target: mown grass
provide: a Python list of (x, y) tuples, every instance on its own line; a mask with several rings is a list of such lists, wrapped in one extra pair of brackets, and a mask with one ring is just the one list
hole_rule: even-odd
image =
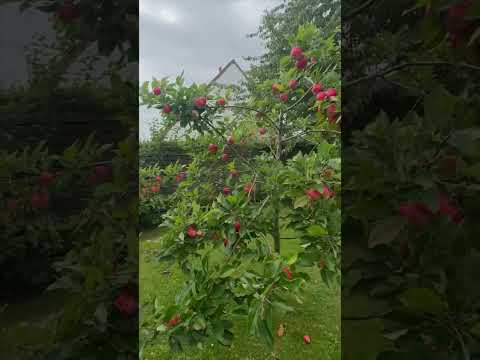
[[(318, 268), (303, 269), (311, 276), (311, 280), (306, 287), (303, 297), (303, 305), (292, 299), (291, 305), (295, 306), (296, 312), (281, 317), (275, 315), (274, 320), (275, 330), (281, 323), (286, 324), (287, 329), (285, 337), (275, 337), (274, 352), (269, 351), (260, 341), (248, 335), (246, 327), (246, 321), (235, 321), (234, 331), (235, 337), (232, 347), (227, 347), (214, 343), (208, 344), (202, 351), (196, 348), (188, 349), (183, 353), (177, 354), (171, 353), (166, 339), (161, 338), (152, 345), (148, 345), (144, 350), (144, 360), (234, 360), (280, 359), (297, 360), (335, 360), (340, 359), (340, 293), (339, 288), (329, 288), (322, 282)], [(182, 286), (184, 281), (184, 277), (177, 267), (170, 268), (165, 264), (157, 262), (152, 254), (155, 250), (160, 248), (159, 232), (155, 230), (142, 234), (140, 244), (140, 304), (143, 318), (147, 320), (152, 318), (151, 307), (141, 305), (151, 304), (157, 298), (160, 303), (167, 305), (173, 303), (175, 295)], [(299, 243), (295, 240), (283, 240), (281, 256), (288, 257), (299, 251)], [(311, 345), (304, 345), (303, 340), (304, 335), (310, 335), (312, 340)]]

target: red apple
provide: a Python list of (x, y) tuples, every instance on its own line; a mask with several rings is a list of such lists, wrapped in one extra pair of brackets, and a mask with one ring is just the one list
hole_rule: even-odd
[(223, 153), (220, 159), (223, 161), (225, 161), (225, 162), (229, 160), (229, 155), (227, 153)]
[(151, 192), (154, 193), (158, 193), (160, 191), (160, 187), (156, 186), (152, 186), (151, 188)]
[(159, 95), (161, 94), (161, 89), (159, 87), (155, 87), (154, 89), (153, 87), (153, 94), (158, 96)]
[(136, 299), (136, 298), (124, 291), (120, 295), (119, 294), (115, 300), (114, 305), (117, 310), (126, 317), (134, 315), (137, 311), (138, 307), (138, 303)]
[(54, 176), (50, 173), (48, 171), (44, 170), (45, 171), (42, 171), (38, 179), (39, 184), (45, 186), (52, 184), (54, 181)]
[(238, 171), (234, 169), (235, 170), (231, 170), (229, 173), (229, 176), (232, 177), (239, 176), (239, 172)]
[(49, 195), (45, 193), (36, 193), (32, 195), (31, 202), (32, 208), (37, 209), (44, 209), (48, 208), (49, 204)]
[(163, 108), (163, 110), (162, 108), (163, 113), (168, 114), (171, 112), (172, 112), (172, 107), (170, 105), (166, 104)]
[(235, 231), (238, 233), (239, 233), (241, 228), (241, 224), (239, 220), (237, 220), (234, 224)]
[(326, 93), (322, 91), (320, 92), (316, 95), (316, 100), (318, 101), (322, 101), (326, 99), (327, 97)]
[(294, 277), (293, 276), (289, 268), (290, 267), (284, 267), (282, 271), (284, 272), (288, 280), (290, 280)]
[(217, 145), (212, 143), (208, 145), (208, 151), (213, 154), (214, 154), (218, 151), (218, 147)]
[(260, 135), (262, 135), (262, 136), (266, 134), (267, 131), (266, 128), (259, 128), (259, 130), (258, 130)]
[(233, 136), (229, 136), (227, 140), (227, 143), (231, 145), (235, 144), (235, 140)]
[(310, 336), (306, 335), (303, 337), (303, 340), (305, 344), (309, 344), (311, 343), (311, 339)]
[(305, 190), (305, 194), (308, 196), (310, 200), (314, 201), (319, 199), (320, 198), (322, 194), (317, 189), (313, 188), (308, 188), (310, 189)]
[(72, 2), (73, 1), (65, 1), (64, 5), (57, 10), (56, 15), (61, 22), (69, 22), (74, 19), (78, 17), (80, 13), (78, 9)]
[(230, 193), (232, 192), (230, 187), (225, 186), (223, 189), (223, 193), (226, 195), (232, 194)]
[(312, 90), (313, 94), (317, 95), (319, 93), (323, 90), (323, 88), (322, 84), (318, 83), (317, 83), (312, 86)]
[(293, 79), (289, 81), (288, 85), (291, 90), (292, 90), (296, 89), (298, 84), (296, 80), (294, 79)]
[(207, 98), (205, 96), (201, 96), (194, 99), (194, 103), (196, 107), (200, 108), (204, 108), (205, 107), (207, 102)]
[(179, 182), (183, 180), (187, 177), (187, 173), (182, 171), (183, 172), (179, 172), (176, 177), (176, 181)]
[(333, 191), (326, 185), (324, 185), (322, 194), (324, 198), (328, 199), (333, 197), (334, 195)]
[(222, 106), (224, 106), (226, 104), (226, 100), (223, 98), (221, 98), (217, 100), (217, 105)]
[(295, 63), (297, 69), (301, 70), (305, 69), (308, 64), (308, 59), (305, 57), (296, 61), (296, 65)]
[(292, 48), (290, 54), (292, 58), (297, 59), (297, 60), (302, 58), (303, 56), (303, 49), (297, 46), (296, 46)]
[(103, 179), (107, 177), (110, 173), (110, 169), (108, 166), (104, 165), (97, 165), (94, 170), (96, 175), (100, 178)]
[(181, 319), (180, 315), (177, 314), (175, 315), (169, 320), (168, 325), (169, 327), (173, 327), (180, 323)]
[(277, 92), (281, 91), (280, 90), (280, 84), (276, 83), (272, 84), (272, 91)]
[(288, 102), (289, 98), (289, 97), (288, 93), (283, 93), (279, 95), (279, 99), (283, 102)]
[(162, 179), (162, 177), (160, 176), (156, 176), (156, 179), (157, 183), (161, 183)]
[(333, 88), (330, 88), (325, 91), (326, 96), (331, 97), (337, 96), (337, 90)]
[(187, 235), (191, 238), (195, 238), (197, 235), (197, 230), (192, 226), (190, 226), (187, 231)]

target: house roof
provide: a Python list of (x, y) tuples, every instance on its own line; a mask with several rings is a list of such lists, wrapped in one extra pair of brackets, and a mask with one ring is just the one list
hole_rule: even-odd
[(210, 81), (209, 86), (218, 81), (225, 73), (231, 66), (233, 66), (237, 68), (246, 80), (248, 80), (248, 76), (246, 74), (234, 59), (233, 59), (223, 68), (222, 68), (220, 72)]

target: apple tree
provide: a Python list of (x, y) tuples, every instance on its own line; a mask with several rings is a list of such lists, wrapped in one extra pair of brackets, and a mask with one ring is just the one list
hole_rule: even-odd
[[(277, 77), (256, 85), (256, 92), (264, 94), (261, 99), (250, 98), (240, 103), (233, 103), (231, 98), (211, 95), (206, 85), (185, 86), (180, 76), (173, 83), (166, 78), (145, 83), (141, 89), (142, 103), (162, 111), (165, 126), (179, 125), (201, 150), (196, 150), (189, 165), (171, 165), (161, 171), (162, 181), (176, 185), (176, 191), (166, 201), (167, 212), (163, 217), (163, 250), (159, 259), (177, 262), (188, 279), (173, 305), (163, 308), (157, 306), (155, 324), (143, 324), (149, 329), (145, 344), (160, 334), (167, 335), (173, 350), (180, 350), (185, 344), (201, 344), (208, 337), (228, 346), (233, 338), (231, 317), (239, 315), (247, 318), (250, 333), (263, 339), (268, 346), (273, 346), (273, 311), (285, 312), (294, 310), (285, 299), (286, 294), (300, 291), (309, 277), (300, 266), (317, 266), (326, 282), (338, 280), (340, 259), (340, 172), (339, 143), (341, 112), (339, 85), (340, 60), (338, 43), (333, 35), (324, 39), (314, 25), (308, 24), (299, 28), (295, 36), (290, 37), (291, 51), (281, 59), (281, 70)], [(282, 228), (292, 229), (301, 242), (303, 251), (288, 260), (280, 256)], [(253, 156), (242, 150), (252, 146), (256, 151)], [(229, 108), (235, 113), (232, 118), (223, 115)]]

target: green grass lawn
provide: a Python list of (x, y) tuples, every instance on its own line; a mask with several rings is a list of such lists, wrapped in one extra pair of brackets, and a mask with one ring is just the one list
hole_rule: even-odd
[[(287, 330), (285, 337), (275, 337), (274, 353), (270, 352), (260, 341), (248, 335), (246, 327), (246, 321), (236, 321), (234, 331), (235, 337), (232, 347), (227, 347), (217, 344), (206, 344), (205, 349), (201, 351), (197, 348), (187, 349), (184, 353), (174, 354), (170, 352), (166, 339), (159, 338), (158, 343), (147, 347), (144, 351), (144, 360), (223, 360), (237, 359), (242, 360), (271, 359), (306, 360), (327, 360), (340, 359), (340, 288), (331, 289), (322, 283), (318, 267), (304, 270), (312, 277), (303, 294), (303, 305), (291, 300), (297, 312), (286, 315), (282, 318), (274, 317), (274, 324), (275, 330), (280, 323), (286, 324)], [(155, 230), (143, 233), (140, 239), (140, 304), (150, 304), (157, 298), (163, 305), (171, 304), (174, 300), (175, 295), (182, 286), (184, 281), (183, 275), (177, 267), (173, 267), (171, 272), (165, 272), (167, 268), (166, 264), (159, 263), (151, 256), (153, 251), (160, 247), (159, 232)], [(295, 240), (282, 240), (282, 255), (288, 257), (299, 251), (299, 243)], [(304, 335), (311, 336), (312, 341), (310, 345), (304, 345), (303, 340)], [(141, 316), (147, 319), (151, 316), (145, 309)], [(287, 238), (292, 234), (282, 234)]]

